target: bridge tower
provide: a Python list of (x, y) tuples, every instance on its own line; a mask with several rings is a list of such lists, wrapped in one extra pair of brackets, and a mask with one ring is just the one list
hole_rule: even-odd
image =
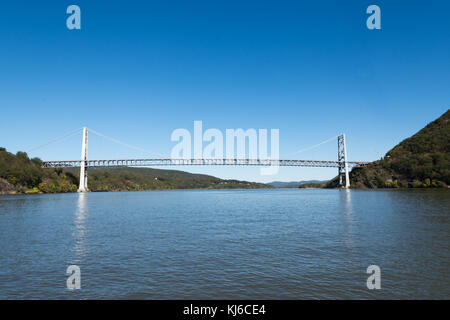
[[(348, 167), (347, 156), (346, 145), (346, 141), (345, 134), (342, 134), (338, 136), (338, 160), (339, 164), (338, 171), (339, 185), (340, 187), (349, 188), (350, 186), (349, 174)], [(345, 186), (344, 183), (343, 181), (345, 177)]]
[(88, 192), (87, 173), (87, 165), (88, 143), (88, 131), (86, 127), (83, 127), (82, 149), (81, 155), (80, 172), (80, 178), (78, 192)]

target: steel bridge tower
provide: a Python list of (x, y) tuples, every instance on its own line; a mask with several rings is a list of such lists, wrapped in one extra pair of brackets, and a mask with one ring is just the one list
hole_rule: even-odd
[(86, 127), (83, 127), (82, 151), (81, 153), (80, 174), (79, 185), (78, 192), (89, 192), (88, 187), (87, 166), (88, 144), (88, 131)]
[[(345, 134), (342, 134), (338, 136), (338, 164), (339, 162), (338, 172), (339, 186), (345, 188), (349, 188), (350, 186), (349, 174), (347, 156), (346, 145), (346, 141)], [(344, 186), (343, 180), (345, 176), (345, 184)]]

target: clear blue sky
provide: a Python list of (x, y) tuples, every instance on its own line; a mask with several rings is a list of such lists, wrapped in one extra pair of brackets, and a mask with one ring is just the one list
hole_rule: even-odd
[[(343, 132), (347, 133), (348, 151), (350, 160), (372, 160), (380, 158), (393, 146), (445, 112), (450, 107), (450, 5), (448, 1), (361, 1), (131, 1), (3, 1), (0, 10), (0, 145), (12, 152), (27, 150), (85, 125), (127, 143), (168, 155), (175, 143), (170, 141), (171, 132), (178, 127), (192, 130), (194, 120), (202, 120), (205, 128), (268, 128), (280, 128), (280, 153), (281, 157)], [(184, 170), (252, 181), (323, 179), (336, 176), (336, 169), (282, 168), (277, 176), (261, 177), (257, 167), (179, 167)], [(47, 160), (80, 158), (81, 136), (75, 136), (62, 143), (52, 145), (29, 154)], [(120, 158), (148, 156), (90, 135), (90, 158)], [(301, 159), (336, 159), (337, 143), (333, 142), (296, 156)], [(82, 29), (73, 31), (66, 29), (66, 7), (74, 3), (81, 7)], [(383, 29), (371, 31), (366, 28), (366, 8), (371, 4), (380, 5)]]

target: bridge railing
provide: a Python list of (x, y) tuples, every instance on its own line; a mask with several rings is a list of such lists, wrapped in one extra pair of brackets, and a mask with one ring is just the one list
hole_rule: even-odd
[[(153, 166), (194, 165), (232, 165), (255, 166), (286, 166), (309, 167), (329, 167), (338, 168), (343, 166), (345, 162), (330, 160), (300, 160), (278, 159), (108, 159), (104, 160), (88, 160), (84, 161), (87, 167), (126, 167)], [(83, 161), (84, 160), (60, 160), (56, 161), (43, 161), (43, 168), (55, 168), (80, 167)], [(369, 162), (355, 161), (348, 161), (347, 163), (349, 167), (358, 167), (367, 165)]]

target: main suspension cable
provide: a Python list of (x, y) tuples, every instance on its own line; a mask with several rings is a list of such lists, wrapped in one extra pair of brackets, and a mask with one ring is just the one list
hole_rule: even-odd
[(54, 143), (59, 142), (68, 138), (80, 132), (82, 128), (79, 128), (66, 134), (60, 137), (50, 141), (46, 143), (30, 149), (26, 152), (28, 153), (32, 152), (47, 146)]
[(97, 131), (90, 128), (88, 128), (88, 131), (93, 133), (97, 135), (113, 142), (127, 147), (132, 149), (140, 151), (146, 153), (154, 154), (160, 156), (160, 157), (164, 157), (163, 155), (155, 152), (151, 151), (138, 147), (125, 143), (121, 141), (108, 136), (101, 133)]
[(286, 155), (288, 156), (297, 154), (308, 151), (320, 146), (321, 145), (325, 144), (336, 139), (339, 135), (332, 137), (315, 145), (311, 146), (307, 148), (302, 149), (292, 153)]

